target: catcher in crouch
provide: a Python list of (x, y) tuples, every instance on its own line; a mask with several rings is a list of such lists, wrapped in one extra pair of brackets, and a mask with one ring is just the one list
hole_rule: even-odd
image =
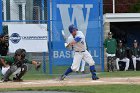
[[(15, 52), (14, 56), (13, 57), (7, 56), (2, 56), (0, 57), (0, 61), (3, 65), (2, 70), (3, 77), (2, 81), (5, 82), (9, 81), (10, 80), (9, 78), (11, 74), (12, 76), (12, 74), (16, 76), (13, 77), (13, 81), (18, 81), (16, 82), (21, 81), (22, 81), (21, 77), (27, 72), (27, 66), (26, 62), (27, 63), (35, 65), (36, 70), (38, 70), (40, 68), (41, 64), (41, 62), (31, 61), (30, 61), (27, 59), (25, 59), (26, 53), (25, 49), (17, 49)], [(7, 65), (8, 64), (10, 65)]]

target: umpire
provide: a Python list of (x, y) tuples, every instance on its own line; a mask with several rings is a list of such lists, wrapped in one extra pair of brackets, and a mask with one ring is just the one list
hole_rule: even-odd
[(117, 45), (116, 39), (112, 38), (112, 32), (109, 32), (108, 34), (108, 38), (106, 38), (104, 42), (104, 46), (106, 50), (107, 54), (107, 69), (109, 73), (109, 58), (111, 57), (115, 57)]
[(127, 63), (126, 64), (125, 71), (128, 70), (130, 61), (127, 57), (127, 53), (126, 49), (123, 45), (122, 41), (120, 40), (119, 39), (119, 44), (117, 48), (116, 55), (117, 59), (116, 57), (116, 62), (117, 70), (119, 70), (119, 61)]

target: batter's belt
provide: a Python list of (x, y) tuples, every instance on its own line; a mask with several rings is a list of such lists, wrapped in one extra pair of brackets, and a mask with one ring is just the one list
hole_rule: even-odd
[(86, 52), (84, 51), (74, 51), (77, 52)]

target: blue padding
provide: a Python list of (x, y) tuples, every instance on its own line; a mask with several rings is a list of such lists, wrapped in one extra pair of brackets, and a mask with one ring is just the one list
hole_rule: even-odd
[(80, 37), (76, 37), (74, 40), (77, 42), (78, 42), (82, 39)]

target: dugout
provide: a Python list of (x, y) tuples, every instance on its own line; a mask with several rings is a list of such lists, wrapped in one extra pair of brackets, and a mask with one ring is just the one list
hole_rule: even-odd
[[(104, 17), (104, 27), (105, 39), (107, 36), (107, 34), (110, 30), (113, 34), (113, 37), (117, 39), (117, 40), (121, 40), (119, 39), (123, 40), (124, 43), (127, 48), (128, 56), (129, 57), (131, 61), (130, 62), (129, 70), (133, 70), (133, 65), (130, 53), (130, 49), (132, 46), (134, 38), (135, 39), (137, 39), (140, 44), (140, 13), (116, 13), (114, 14), (110, 13), (112, 14), (108, 13), (110, 14), (105, 14)], [(121, 70), (125, 69), (123, 68), (125, 65), (125, 63), (121, 63), (120, 66)], [(137, 70), (140, 70), (140, 62), (137, 62)], [(105, 64), (106, 66), (106, 61)]]

